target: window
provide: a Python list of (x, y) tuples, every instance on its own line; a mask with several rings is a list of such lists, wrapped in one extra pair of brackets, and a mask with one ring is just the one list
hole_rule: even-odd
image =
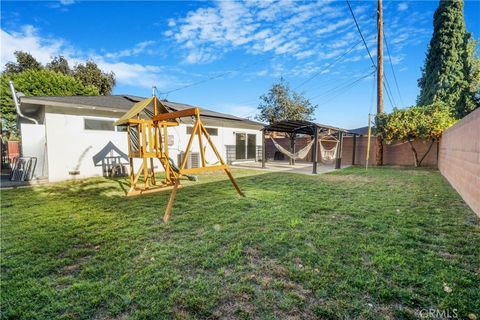
[(87, 130), (92, 130), (111, 131), (115, 131), (112, 120), (108, 120), (88, 119), (84, 119), (84, 129)]
[(119, 125), (121, 126), (116, 126), (116, 131), (119, 132), (127, 132), (128, 130), (127, 126), (125, 125)]
[[(218, 128), (205, 127), (209, 135), (212, 136), (218, 136)], [(191, 134), (193, 130), (193, 128), (192, 126), (188, 126), (187, 129), (187, 134)]]

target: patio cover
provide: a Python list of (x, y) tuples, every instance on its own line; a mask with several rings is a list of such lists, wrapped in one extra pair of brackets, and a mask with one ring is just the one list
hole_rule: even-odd
[[(291, 148), (293, 153), (295, 146), (295, 136), (298, 134), (304, 134), (313, 136), (314, 140), (312, 151), (313, 160), (312, 158), (313, 166), (312, 173), (317, 174), (317, 164), (319, 135), (323, 132), (327, 132), (331, 131), (336, 132), (340, 144), (335, 166), (336, 170), (341, 168), (341, 156), (343, 145), (343, 135), (349, 132), (347, 130), (327, 125), (301, 120), (285, 120), (277, 122), (264, 126), (262, 138), (262, 168), (265, 168), (266, 157), (265, 152), (265, 132), (282, 132), (291, 134)], [(294, 165), (295, 161), (292, 159), (290, 164)]]
[(261, 130), (271, 132), (282, 132), (300, 134), (315, 135), (315, 127), (321, 132), (327, 131), (329, 130), (337, 132), (341, 132), (345, 133), (348, 131), (345, 129), (339, 128), (327, 125), (301, 120), (283, 120), (266, 126)]

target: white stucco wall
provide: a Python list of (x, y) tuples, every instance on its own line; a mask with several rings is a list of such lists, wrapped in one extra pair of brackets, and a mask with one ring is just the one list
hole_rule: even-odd
[(40, 124), (21, 123), (21, 127), (22, 141), (21, 145), (22, 149), (22, 155), (25, 157), (36, 157), (37, 161), (33, 177), (36, 178), (43, 178), (48, 176), (47, 155), (46, 149), (46, 145), (45, 126)]
[[(94, 166), (93, 156), (105, 147), (110, 141), (123, 152), (127, 153), (127, 134), (124, 132), (84, 130), (84, 116), (50, 113), (45, 113), (45, 120), (47, 140), (48, 158), (49, 181), (57, 181), (75, 178), (82, 178), (102, 175), (102, 166)], [(98, 119), (110, 120), (113, 122), (115, 118), (98, 117)], [(78, 175), (72, 175), (68, 173), (74, 171), (79, 171)], [(88, 118), (97, 118), (89, 116)]]
[[(93, 157), (110, 142), (126, 154), (128, 153), (127, 132), (84, 130), (84, 118), (93, 118), (113, 121), (117, 119), (106, 116), (99, 117), (68, 114), (53, 113), (46, 111), (45, 116), (46, 135), (48, 155), (48, 169), (49, 181), (57, 181), (75, 178), (83, 178), (103, 175), (102, 167), (94, 165)], [(206, 127), (218, 128), (218, 136), (211, 137), (219, 152), (226, 162), (226, 154), (225, 145), (235, 145), (235, 133), (239, 132), (257, 135), (256, 144), (261, 145), (261, 134), (260, 130), (210, 126)], [(176, 163), (178, 153), (184, 151), (190, 137), (187, 133), (187, 125), (181, 124), (177, 127), (169, 128), (169, 134), (174, 136), (174, 145), (169, 147), (170, 156)], [(216, 163), (216, 157), (208, 145), (206, 151), (207, 163)], [(191, 152), (199, 152), (198, 139), (194, 139)], [(154, 161), (158, 171), (162, 169), (159, 161)], [(68, 174), (74, 171), (78, 171), (78, 175)], [(140, 165), (140, 161), (135, 161), (136, 168)], [(203, 145), (207, 145), (205, 138)]]

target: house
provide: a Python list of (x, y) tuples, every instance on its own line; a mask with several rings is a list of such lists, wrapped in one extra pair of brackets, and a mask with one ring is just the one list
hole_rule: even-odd
[[(19, 107), (24, 117), (19, 118), (22, 141), (22, 155), (36, 157), (37, 161), (34, 178), (46, 178), (50, 181), (58, 181), (75, 178), (82, 178), (113, 174), (112, 169), (116, 168), (115, 173), (126, 173), (128, 166), (127, 149), (128, 143), (125, 127), (112, 125), (118, 119), (136, 103), (144, 99), (143, 97), (123, 95), (105, 96), (55, 96), (51, 97), (39, 96), (21, 96)], [(238, 117), (201, 108), (201, 117), (214, 143), (225, 160), (231, 163), (236, 161), (257, 160), (261, 157), (261, 123)], [(186, 119), (181, 121), (179, 126), (169, 129), (168, 136), (170, 156), (178, 163), (186, 146), (192, 129), (192, 123)], [(187, 165), (194, 167), (198, 165), (199, 146), (195, 142)], [(180, 111), (194, 106), (166, 101), (161, 102), (172, 111)], [(214, 159), (213, 154), (207, 151), (207, 159)], [(158, 163), (158, 168), (163, 167)]]

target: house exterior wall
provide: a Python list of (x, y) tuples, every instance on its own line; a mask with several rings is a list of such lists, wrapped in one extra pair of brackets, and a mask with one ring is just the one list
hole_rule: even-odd
[[(45, 122), (48, 157), (48, 165), (49, 181), (58, 181), (76, 178), (84, 178), (103, 175), (102, 166), (94, 163), (94, 156), (99, 154), (110, 142), (123, 153), (128, 154), (127, 132), (84, 130), (84, 118), (116, 121), (119, 115), (82, 110), (66, 113), (55, 108), (47, 108), (45, 115)], [(211, 126), (206, 125), (206, 127), (218, 128), (218, 135), (210, 137), (222, 157), (226, 161), (226, 145), (235, 145), (236, 133), (256, 134), (256, 144), (261, 146), (261, 133), (258, 129)], [(173, 136), (174, 143), (169, 148), (169, 155), (176, 163), (180, 152), (184, 151), (190, 138), (186, 128), (192, 124), (180, 124), (179, 126), (169, 128), (168, 134)], [(214, 164), (217, 160), (213, 151), (204, 139), (207, 163)], [(198, 138), (193, 141), (191, 152), (200, 152)], [(163, 170), (158, 160), (153, 162), (157, 170)], [(142, 162), (139, 158), (134, 164), (137, 169)], [(128, 161), (122, 161), (128, 169)]]
[(480, 216), (480, 109), (477, 109), (471, 113), (443, 133), (440, 145), (439, 158), (439, 162), (438, 166), (441, 173), (457, 191), (476, 214)]
[(46, 142), (45, 125), (39, 124), (21, 123), (22, 142), (21, 144), (22, 152), (22, 156), (27, 157), (35, 157), (37, 160), (35, 168), (33, 175), (34, 178), (43, 178), (48, 176), (47, 156), (46, 147)]
[[(96, 165), (92, 158), (99, 152), (110, 142), (125, 153), (127, 150), (127, 134), (123, 132), (88, 130), (84, 130), (84, 116), (67, 114), (49, 113), (45, 114), (46, 133), (48, 156), (48, 165), (49, 181), (58, 181), (76, 178), (83, 178), (103, 175), (103, 169), (101, 165)], [(98, 117), (94, 118), (114, 121), (114, 118)], [(93, 118), (91, 115), (86, 117)]]

